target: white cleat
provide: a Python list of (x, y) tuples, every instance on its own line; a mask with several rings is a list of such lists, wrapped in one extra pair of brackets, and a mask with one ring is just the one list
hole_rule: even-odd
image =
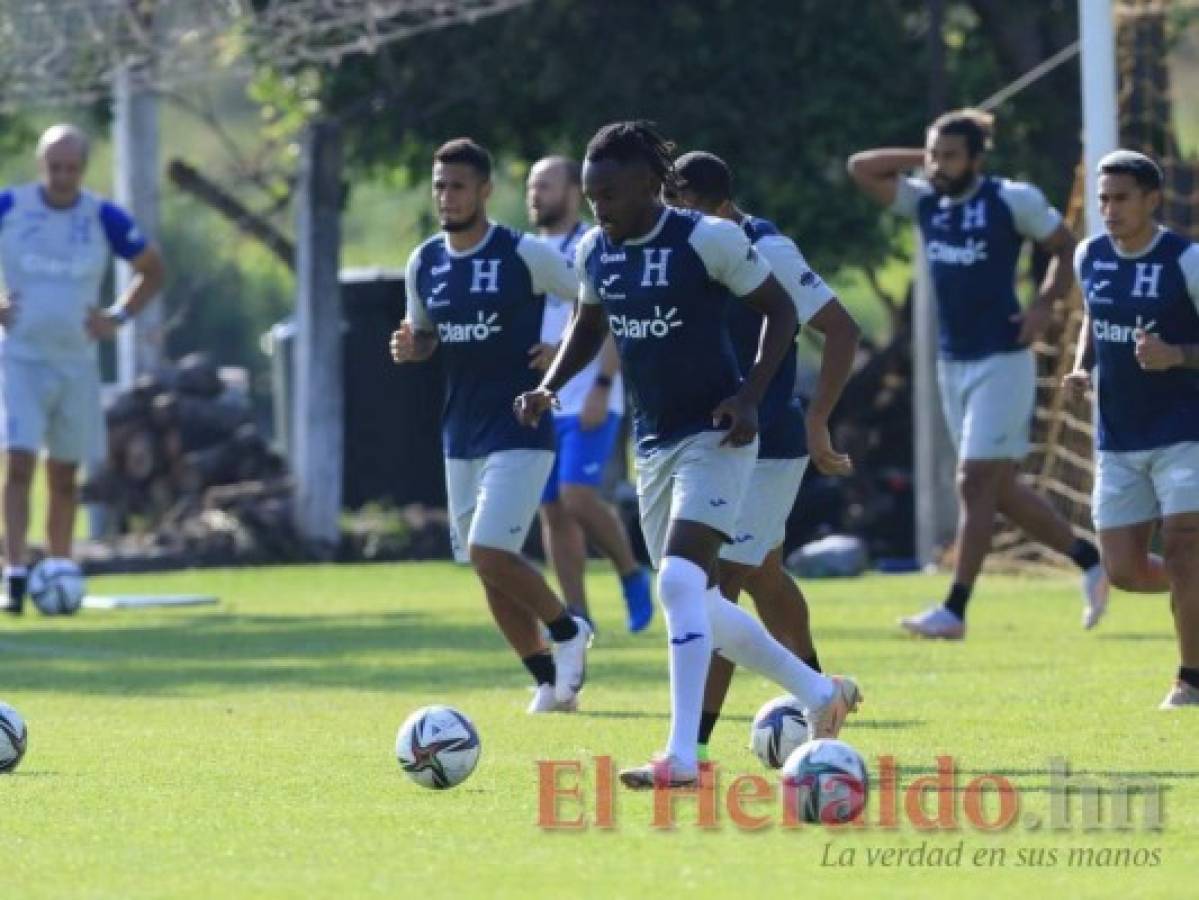
[(1110, 593), (1110, 582), (1102, 564), (1097, 564), (1086, 570), (1082, 577), (1082, 588), (1084, 600), (1084, 606), (1082, 614), (1082, 626), (1088, 631), (1096, 626), (1106, 612), (1108, 605)]
[(554, 644), (554, 658), (556, 670), (556, 678), (554, 686), (554, 693), (558, 703), (566, 703), (572, 700), (581, 689), (585, 681), (586, 665), (586, 652), (592, 641), (592, 630), (584, 619), (577, 617), (572, 617), (578, 628), (578, 632), (573, 639)]
[(822, 706), (804, 710), (809, 729), (809, 740), (836, 739), (849, 713), (856, 711), (863, 699), (860, 689), (852, 678), (845, 676), (829, 676), (834, 686), (834, 692), (829, 701)]
[(941, 604), (930, 608), (916, 615), (900, 619), (899, 624), (910, 633), (921, 637), (951, 640), (962, 640), (965, 634), (965, 622)]
[(537, 714), (559, 712), (576, 712), (578, 708), (578, 701), (577, 696), (572, 696), (567, 702), (559, 702), (555, 696), (553, 684), (540, 684), (535, 688), (533, 697), (527, 709), (527, 714)]
[(621, 783), (630, 790), (677, 789), (695, 788), (699, 781), (699, 765), (687, 768), (674, 756), (658, 756), (645, 765), (621, 770), (619, 776)]
[(1162, 710), (1168, 710), (1192, 706), (1199, 706), (1199, 691), (1185, 682), (1178, 680), (1158, 708)]

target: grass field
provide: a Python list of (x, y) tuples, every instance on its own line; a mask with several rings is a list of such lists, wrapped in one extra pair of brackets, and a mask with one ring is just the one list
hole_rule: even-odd
[[(809, 587), (821, 656), (831, 668), (859, 675), (867, 702), (843, 734), (876, 770), (879, 756), (895, 757), (902, 787), (935, 770), (937, 755), (951, 754), (962, 774), (952, 798), (961, 810), (966, 783), (983, 772), (1003, 775), (1019, 790), (1020, 816), (1009, 829), (988, 835), (964, 821), (956, 831), (786, 829), (772, 804), (771, 827), (751, 834), (734, 827), (722, 805), (716, 830), (697, 828), (695, 802), (681, 804), (675, 831), (654, 830), (648, 795), (617, 795), (613, 830), (549, 831), (538, 828), (537, 759), (584, 760), (612, 754), (617, 764), (639, 762), (663, 742), (667, 725), (666, 661), (660, 624), (637, 639), (622, 633), (614, 578), (598, 569), (589, 577), (601, 628), (580, 715), (528, 718), (526, 676), (490, 626), (470, 576), (447, 565), (287, 568), (95, 579), (92, 591), (208, 591), (223, 601), (209, 611), (85, 612), (71, 621), (32, 617), (0, 623), (0, 694), (30, 721), (31, 750), (16, 775), (0, 779), (0, 849), (6, 897), (494, 897), (987, 896), (1193, 896), (1199, 809), (1198, 715), (1157, 712), (1176, 661), (1165, 601), (1121, 596), (1097, 633), (1081, 634), (1072, 581), (989, 577), (978, 592), (967, 643), (931, 646), (906, 639), (891, 624), (942, 587), (941, 580), (914, 576), (811, 583)], [(1145, 830), (1137, 804), (1131, 831), (1029, 828), (1030, 815), (1047, 821), (1051, 756), (1102, 779), (1149, 778), (1163, 788), (1165, 820), (1160, 830)], [(431, 702), (451, 702), (475, 719), (484, 752), (477, 773), (457, 790), (435, 794), (407, 781), (393, 759), (394, 730), (412, 708)], [(762, 771), (744, 745), (750, 715), (777, 690), (743, 672), (712, 744), (727, 786), (734, 774)], [(883, 848), (919, 849), (961, 850), (960, 864), (936, 867), (878, 856)], [(1105, 865), (1120, 847), (1139, 851), (1144, 864)], [(1088, 864), (1070, 865), (1069, 849), (1089, 851)], [(992, 848), (1005, 857), (976, 862)]]

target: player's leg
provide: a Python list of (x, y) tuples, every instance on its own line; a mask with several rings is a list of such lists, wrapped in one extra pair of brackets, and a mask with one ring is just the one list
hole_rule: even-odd
[(1162, 509), (1151, 473), (1152, 451), (1120, 453), (1098, 451), (1092, 501), (1092, 514), (1099, 541), (1102, 563), (1112, 584), (1126, 591), (1141, 593), (1162, 593), (1169, 590), (1169, 580), (1161, 558), (1151, 552), (1151, 543)]
[[(701, 716), (698, 731), (698, 754), (700, 761), (707, 761), (711, 736), (718, 721), (735, 673), (735, 665), (728, 659), (715, 652), (711, 659), (704, 692)], [(744, 583), (752, 568), (722, 559), (719, 565), (719, 586), (721, 594), (731, 603), (737, 603)]]
[(532, 523), (552, 461), (552, 453), (546, 451), (519, 449), (493, 453), (482, 461), (477, 499), (467, 538), (469, 557), (477, 575), (486, 586), (516, 601), (545, 624), (555, 645), (555, 694), (560, 703), (570, 702), (581, 688), (585, 673), (585, 652), (592, 632), (585, 621), (572, 616), (554, 593), (540, 571), (526, 561), (520, 552)]
[(1163, 514), (1161, 530), (1163, 561), (1170, 587), (1171, 604), (1180, 653), (1180, 665), (1176, 684), (1160, 706), (1166, 709), (1199, 705), (1199, 443), (1183, 443), (1151, 451), (1151, 474)]
[(46, 529), (49, 553), (52, 557), (71, 558), (75, 519), (78, 505), (78, 471), (81, 463), (101, 457), (104, 430), (98, 373), (95, 365), (91, 360), (61, 366), (57, 374), (60, 389), (49, 404), (46, 429), (48, 504)]
[(782, 560), (782, 547), (771, 550), (761, 566), (750, 574), (745, 584), (745, 589), (753, 599), (760, 617), (770, 633), (790, 649), (810, 667), (817, 671), (822, 671), (810, 628), (810, 613), (806, 599), (798, 583), (784, 568)]
[(5, 357), (0, 365), (4, 406), (3, 417), (5, 460), (4, 502), (6, 611), (15, 614), (22, 612), (27, 581), (29, 512), (31, 488), (36, 468), (37, 453), (45, 441), (47, 406), (53, 386), (48, 379), (51, 374), (46, 366)]
[(585, 592), (584, 577), (586, 561), (586, 541), (582, 528), (561, 502), (561, 488), (562, 430), (559, 426), (558, 431), (559, 448), (544, 491), (539, 512), (543, 545), (547, 558), (554, 570), (567, 607), (590, 622)]
[(586, 535), (612, 563), (620, 578), (627, 611), (627, 623), (630, 631), (637, 632), (648, 626), (653, 615), (653, 607), (649, 576), (636, 560), (626, 529), (614, 509), (600, 494), (604, 468), (613, 450), (619, 431), (620, 417), (611, 413), (606, 422), (598, 428), (584, 430), (574, 416), (560, 433), (561, 475), (560, 479), (561, 503), (582, 527)]
[(49, 553), (52, 557), (71, 558), (72, 554), (73, 533), (78, 501), (77, 474), (78, 462), (47, 458), (45, 467), (48, 490), (48, 507), (46, 529)]
[(567, 712), (577, 710), (577, 701), (574, 697), (565, 702), (559, 702), (555, 696), (556, 666), (550, 650), (543, 639), (540, 623), (521, 603), (484, 582), (484, 589), (493, 618), (507, 641), (517, 654), (534, 681), (535, 691), (527, 711), (532, 714), (551, 712)]

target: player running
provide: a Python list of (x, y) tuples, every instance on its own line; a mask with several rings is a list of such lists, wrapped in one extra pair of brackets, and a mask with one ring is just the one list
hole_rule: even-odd
[[(1199, 704), (1199, 245), (1155, 222), (1162, 198), (1162, 173), (1156, 163), (1142, 154), (1121, 149), (1104, 157), (1099, 164), (1098, 196), (1106, 233), (1080, 243), (1074, 259), (1086, 307), (1074, 370), (1065, 380), (1078, 395), (1092, 384), (1092, 365), (1098, 394), (1097, 461), (1093, 514), (1105, 567), (1114, 585), (1132, 592), (1169, 592), (1181, 659), (1176, 682), (1159, 707), (1165, 710)], [(1160, 529), (1162, 557), (1150, 553), (1154, 531)]]
[[(1019, 481), (1016, 469), (1029, 450), (1029, 426), (1035, 403), (1035, 362), (1029, 347), (1050, 320), (1053, 303), (1069, 290), (1074, 239), (1061, 217), (1036, 187), (983, 173), (990, 138), (991, 116), (972, 109), (946, 113), (928, 127), (925, 149), (875, 149), (854, 154), (847, 163), (853, 180), (869, 195), (898, 214), (918, 220), (936, 294), (940, 331), (939, 379), (943, 413), (959, 454), (957, 485), (960, 507), (953, 581), (945, 601), (899, 623), (912, 634), (933, 638), (958, 639), (965, 637), (967, 604), (990, 547), (996, 511), (1009, 519), (1035, 539), (1070, 558), (1083, 573), (1083, 628), (1093, 628), (1106, 610), (1109, 586), (1095, 545), (1073, 534), (1071, 526), (1047, 501)], [(1034, 240), (1052, 259), (1033, 303), (1021, 312), (1015, 290), (1015, 271), (1024, 241)], [(924, 163), (926, 178), (910, 178), (904, 173)]]
[[(534, 426), (553, 405), (556, 391), (596, 356), (609, 330), (616, 340), (633, 401), (641, 520), (647, 546), (659, 569), (657, 588), (669, 638), (671, 725), (666, 754), (646, 765), (620, 772), (622, 783), (633, 789), (692, 786), (698, 779), (697, 736), (705, 680), (713, 650), (782, 684), (804, 704), (813, 736), (835, 736), (861, 695), (849, 678), (829, 678), (810, 669), (770, 636), (757, 620), (724, 599), (712, 578), (721, 545), (734, 536), (739, 502), (751, 477), (757, 449), (757, 411), (770, 382), (792, 344), (797, 323), (794, 305), (746, 236), (732, 223), (662, 206), (659, 197), (663, 185), (674, 186), (673, 147), (644, 122), (619, 122), (602, 127), (589, 143), (583, 171), (583, 189), (599, 224), (581, 239), (576, 259), (581, 298), (562, 347), (539, 387), (516, 398), (515, 409), (521, 421)], [(724, 319), (730, 295), (756, 309), (765, 319), (757, 360), (742, 380)]]
[[(808, 265), (796, 245), (768, 221), (745, 214), (733, 201), (733, 176), (724, 161), (710, 153), (695, 150), (676, 160), (677, 186), (665, 199), (672, 204), (736, 223), (766, 260), (795, 305), (799, 324), (808, 326), (824, 336), (820, 379), (805, 416), (804, 404), (794, 393), (797, 374), (797, 352), (793, 342), (767, 390), (759, 415), (759, 453), (740, 509), (733, 543), (725, 544), (720, 553), (720, 585), (723, 596), (735, 602), (743, 586), (749, 592), (769, 633), (816, 671), (821, 671), (809, 624), (809, 612), (803, 593), (782, 566), (782, 547), (786, 525), (810, 458), (824, 475), (847, 475), (853, 470), (849, 458), (833, 450), (827, 421), (851, 373), (860, 329), (832, 291)], [(715, 654), (710, 667), (699, 730), (700, 759), (707, 757), (707, 747), (733, 677), (734, 666), (726, 659)], [(740, 371), (748, 373), (757, 352), (763, 317), (747, 304), (735, 303), (729, 306), (728, 324)]]
[[(653, 606), (648, 573), (636, 561), (624, 524), (599, 492), (606, 465), (616, 444), (624, 411), (624, 393), (619, 372), (619, 357), (611, 338), (607, 339), (599, 356), (558, 392), (559, 406), (552, 412), (557, 440), (557, 455), (544, 492), (540, 512), (543, 542), (569, 609), (591, 623), (584, 583), (588, 536), (611, 561), (618, 574), (626, 606), (628, 630), (635, 633), (647, 628), (652, 618)], [(527, 211), (540, 236), (571, 262), (579, 238), (586, 230), (579, 217), (581, 199), (580, 166), (573, 160), (554, 155), (538, 161), (529, 172), (526, 191)], [(540, 342), (535, 349), (533, 365), (541, 370), (548, 368), (574, 308), (574, 291), (566, 298), (548, 294)]]
[[(573, 711), (584, 679), (585, 654), (592, 632), (584, 620), (571, 616), (540, 574), (520, 554), (554, 458), (554, 433), (548, 419), (537, 429), (522, 428), (512, 420), (511, 397), (536, 385), (538, 374), (528, 366), (528, 352), (539, 340), (546, 293), (566, 294), (574, 289), (574, 276), (562, 256), (543, 242), (489, 221), (485, 206), (492, 189), (490, 153), (474, 142), (463, 137), (444, 144), (434, 155), (432, 190), (442, 231), (413, 250), (406, 271), (407, 317), (390, 341), (396, 363), (426, 361), (440, 345), (447, 376), (443, 434), (451, 534), (457, 560), (471, 563), (482, 584), (495, 621), (538, 685), (528, 712)], [(539, 622), (544, 623), (555, 646), (552, 657), (541, 636)]]

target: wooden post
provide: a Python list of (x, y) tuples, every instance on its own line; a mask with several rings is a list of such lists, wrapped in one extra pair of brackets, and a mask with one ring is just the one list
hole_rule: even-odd
[(936, 367), (938, 340), (938, 326), (932, 284), (923, 242), (917, 232), (913, 313), (913, 415), (915, 467), (916, 555), (921, 564), (926, 566), (936, 562), (937, 548), (946, 544), (956, 532), (957, 508), (955, 486), (956, 452), (945, 424), (941, 407)]
[(296, 260), (297, 294), (296, 336), (294, 345), (295, 383), (293, 414), (295, 445), (293, 462), (296, 485), (296, 521), (298, 529), (320, 555), (330, 558), (338, 545), (342, 493), (343, 443), (343, 390), (342, 363), (343, 329), (339, 291), (340, 218), (343, 198), (341, 137), (336, 123), (320, 120), (311, 123), (303, 136), (297, 197)]

